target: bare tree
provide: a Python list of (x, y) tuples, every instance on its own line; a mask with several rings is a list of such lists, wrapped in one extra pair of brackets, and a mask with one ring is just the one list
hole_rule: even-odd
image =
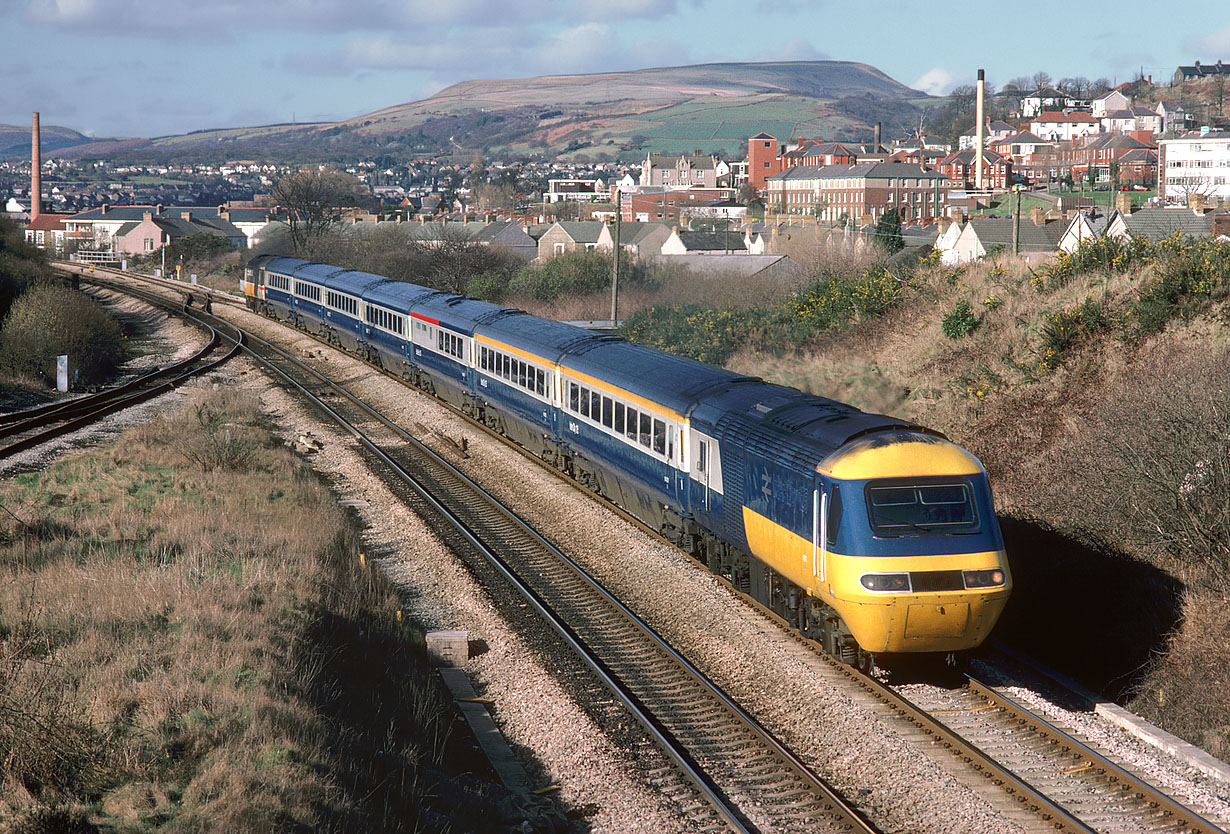
[(1083, 99), (1090, 86), (1089, 79), (1082, 77), (1067, 77), (1057, 81), (1056, 88), (1074, 98)]
[(1109, 79), (1103, 78), (1099, 78), (1091, 82), (1088, 92), (1089, 98), (1095, 98), (1104, 94), (1112, 89)]
[(273, 197), (277, 203), (287, 209), (291, 242), (296, 252), (304, 252), (334, 222), (340, 218), (343, 209), (361, 205), (370, 197), (366, 187), (352, 176), (341, 172), (307, 169), (282, 177), (273, 187)]
[(1035, 73), (1032, 77), (1032, 81), (1034, 85), (1035, 89), (1039, 89), (1050, 86), (1052, 83), (1052, 77), (1047, 73), (1043, 71)]

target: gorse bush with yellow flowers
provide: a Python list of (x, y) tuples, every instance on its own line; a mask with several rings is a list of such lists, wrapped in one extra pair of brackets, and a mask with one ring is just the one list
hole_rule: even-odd
[(730, 308), (715, 309), (701, 305), (657, 305), (635, 312), (625, 323), (621, 333), (633, 341), (709, 363), (722, 364), (739, 349), (748, 348), (778, 353), (807, 347), (821, 334), (843, 328), (855, 321), (877, 317), (896, 306), (903, 297), (903, 281), (878, 264), (853, 277), (832, 273), (822, 275), (791, 297), (772, 306), (752, 309)]

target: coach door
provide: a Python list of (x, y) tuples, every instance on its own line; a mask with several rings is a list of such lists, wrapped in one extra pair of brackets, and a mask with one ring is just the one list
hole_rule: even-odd
[(691, 478), (700, 490), (700, 506), (706, 512), (710, 511), (713, 492), (721, 492), (721, 477), (717, 441), (693, 429), (689, 432), (691, 436), (691, 456), (692, 466)]

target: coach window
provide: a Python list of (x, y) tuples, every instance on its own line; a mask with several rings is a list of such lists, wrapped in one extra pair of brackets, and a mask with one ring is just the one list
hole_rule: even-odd
[(659, 454), (666, 454), (666, 437), (665, 424), (662, 420), (654, 419), (653, 424), (653, 450)]
[(613, 427), (615, 432), (621, 435), (625, 434), (625, 407), (623, 403), (615, 402), (614, 407)]
[(591, 393), (591, 406), (590, 413), (591, 419), (596, 423), (601, 421), (601, 395), (595, 391)]
[(588, 389), (581, 387), (580, 392), (580, 413), (582, 416), (589, 417), (590, 413), (590, 397)]
[(541, 396), (546, 396), (546, 374), (544, 370), (540, 369), (536, 369), (536, 392)]
[(674, 425), (667, 426), (666, 443), (666, 455), (668, 459), (674, 459), (675, 437), (675, 429)]
[(631, 440), (635, 442), (637, 438), (638, 411), (630, 406), (626, 408), (627, 413), (626, 436)]
[(831, 495), (828, 505), (828, 515), (826, 540), (828, 545), (835, 545), (843, 514), (843, 506), (839, 486), (835, 484), (832, 488)]
[(518, 382), (519, 386), (524, 388), (527, 387), (527, 374), (528, 368), (525, 362), (518, 362)]
[(613, 428), (613, 400), (609, 397), (602, 397), (602, 422), (605, 427), (609, 428)]
[(579, 387), (576, 383), (568, 383), (569, 391), (569, 409), (576, 413), (579, 409)]
[(646, 447), (650, 447), (652, 438), (652, 419), (650, 415), (642, 412), (639, 416), (639, 442)]

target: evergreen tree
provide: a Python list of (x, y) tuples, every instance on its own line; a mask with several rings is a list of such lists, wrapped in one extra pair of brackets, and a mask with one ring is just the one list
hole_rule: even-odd
[(905, 246), (902, 234), (902, 224), (897, 210), (893, 208), (885, 212), (880, 218), (876, 226), (876, 240), (890, 254), (898, 252)]

